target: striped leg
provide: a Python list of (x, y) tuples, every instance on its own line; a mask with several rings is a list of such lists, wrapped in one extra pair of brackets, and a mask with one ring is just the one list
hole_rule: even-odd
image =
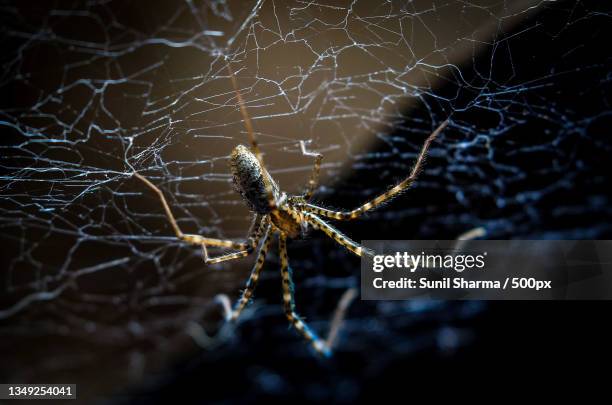
[(387, 201), (397, 196), (398, 194), (412, 186), (420, 171), (425, 160), (426, 155), (430, 145), (446, 126), (449, 120), (446, 120), (426, 139), (409, 176), (401, 182), (389, 190), (361, 206), (351, 211), (336, 211), (327, 209), (311, 204), (304, 203), (298, 207), (308, 212), (338, 220), (351, 220), (357, 218), (366, 212), (375, 208)]
[(304, 220), (310, 224), (316, 229), (323, 231), (328, 236), (347, 249), (358, 256), (368, 255), (369, 256), (373, 255), (372, 251), (363, 247), (349, 238), (317, 216), (311, 213), (303, 213)]
[(233, 309), (230, 319), (231, 321), (235, 321), (249, 302), (257, 285), (269, 246), (270, 240), (270, 225), (266, 224), (266, 229), (264, 233), (262, 245), (257, 254), (257, 258), (252, 270), (245, 289), (243, 292), (241, 297)]
[[(203, 251), (203, 257), (206, 264), (213, 264), (248, 256), (252, 251), (257, 243), (258, 237), (256, 234), (249, 237), (246, 242), (239, 243), (231, 240), (227, 240), (203, 237), (199, 235), (184, 234), (180, 228), (174, 216), (166, 199), (161, 190), (146, 178), (138, 173), (133, 173), (134, 176), (143, 182), (156, 193), (165, 211), (167, 218), (171, 225), (177, 238), (190, 244), (201, 246)], [(208, 256), (207, 246), (214, 247), (221, 247), (239, 250), (238, 252), (230, 253), (217, 257), (212, 258)]]
[[(244, 249), (237, 252), (232, 252), (216, 257), (209, 257), (206, 243), (202, 243), (202, 253), (205, 264), (214, 264), (230, 260), (232, 260), (248, 256), (257, 246), (264, 232), (264, 228), (269, 227), (269, 221), (268, 217), (260, 217), (259, 215), (255, 217), (248, 236), (247, 241), (244, 245)], [(198, 235), (184, 235), (187, 237), (201, 238)]]
[(291, 274), (292, 270), (289, 266), (286, 242), (286, 236), (282, 231), (279, 235), (279, 247), (281, 262), (281, 268), (283, 292), (284, 309), (286, 316), (289, 321), (301, 335), (309, 341), (317, 353), (326, 357), (331, 356), (331, 351), (324, 340), (320, 338), (309, 328), (295, 311), (294, 288)]
[(309, 201), (314, 193), (318, 185), (320, 172), (321, 163), (323, 155), (319, 153), (308, 151), (306, 148), (306, 141), (300, 141), (300, 145), (302, 153), (307, 156), (311, 156), (315, 158), (313, 170), (310, 178), (302, 197), (305, 201)]

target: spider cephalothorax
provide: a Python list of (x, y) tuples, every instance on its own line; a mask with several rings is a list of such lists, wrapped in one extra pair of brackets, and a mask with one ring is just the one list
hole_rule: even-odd
[[(179, 227), (161, 190), (140, 174), (134, 174), (158, 194), (163, 207), (177, 237), (188, 243), (201, 246), (205, 263), (210, 264), (231, 260), (246, 256), (256, 251), (257, 258), (246, 286), (230, 317), (234, 321), (249, 302), (259, 279), (272, 234), (278, 234), (285, 314), (291, 323), (313, 346), (318, 353), (328, 356), (331, 352), (331, 337), (327, 340), (320, 339), (302, 320), (295, 311), (292, 276), (288, 261), (286, 242), (288, 237), (294, 239), (303, 236), (305, 229), (311, 227), (324, 233), (357, 256), (371, 253), (328, 224), (322, 217), (338, 220), (351, 220), (395, 197), (413, 184), (423, 163), (427, 151), (431, 143), (446, 125), (447, 121), (443, 122), (426, 140), (408, 177), (392, 188), (368, 202), (350, 211), (335, 211), (314, 205), (309, 203), (318, 183), (322, 155), (306, 151), (305, 142), (301, 142), (302, 153), (315, 157), (314, 167), (309, 181), (303, 194), (296, 196), (289, 196), (281, 190), (266, 169), (253, 130), (234, 76), (230, 71), (230, 77), (234, 86), (239, 105), (250, 140), (251, 149), (239, 144), (233, 151), (229, 160), (235, 189), (239, 192), (254, 215), (252, 227), (245, 241), (241, 242), (184, 234)], [(208, 254), (207, 247), (218, 247), (234, 249), (236, 251), (211, 258)]]

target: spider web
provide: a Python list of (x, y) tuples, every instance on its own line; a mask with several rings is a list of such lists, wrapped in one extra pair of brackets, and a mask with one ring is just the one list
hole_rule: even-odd
[[(0, 216), (3, 251), (1, 330), (13, 353), (2, 371), (20, 383), (40, 375), (102, 362), (108, 368), (119, 366), (136, 378), (192, 346), (255, 344), (264, 338), (234, 337), (235, 331), (221, 329), (221, 343), (209, 336), (218, 330), (220, 311), (215, 296), (226, 293), (235, 298), (249, 270), (250, 260), (204, 267), (198, 249), (177, 242), (154, 194), (130, 175), (137, 170), (163, 190), (184, 232), (237, 240), (245, 237), (251, 214), (231, 187), (227, 159), (234, 146), (248, 141), (226, 65), (232, 65), (271, 174), (288, 193), (300, 193), (311, 171), (312, 159), (300, 153), (299, 140), (310, 140), (309, 147), (324, 154), (322, 178), (316, 199), (328, 206), (349, 208), (381, 192), (408, 172), (424, 138), (444, 119), (451, 117), (449, 128), (435, 144), (421, 179), (410, 193), (357, 223), (342, 228), (356, 239), (452, 238), (476, 226), (484, 228), (488, 238), (595, 238), (610, 235), (610, 199), (603, 170), (610, 145), (603, 132), (609, 122), (609, 55), (593, 52), (576, 33), (586, 25), (610, 20), (610, 13), (596, 2), (510, 1), (415, 1), (259, 2), (206, 1), (167, 2), (153, 6), (140, 1), (2, 5), (2, 60), (0, 120), (3, 135)], [(363, 303), (347, 324), (343, 344), (347, 351), (368, 347), (368, 338), (359, 338), (368, 319), (386, 319), (367, 336), (379, 333), (394, 342), (401, 342), (406, 328), (415, 333), (414, 344), (395, 344), (408, 352), (432, 346), (442, 349), (459, 345), (470, 330), (451, 327), (479, 311), (476, 304)], [(295, 243), (290, 252), (297, 275), (299, 309), (313, 319), (326, 319), (343, 289), (356, 285), (357, 262), (322, 237), (313, 235), (306, 241)], [(276, 327), (281, 340), (296, 352), (308, 352), (286, 330), (277, 300), (276, 274), (269, 286), (265, 281), (247, 318), (247, 331)], [(14, 369), (25, 356), (42, 357), (31, 345), (43, 340), (56, 350), (30, 371)], [(418, 319), (439, 320), (419, 335), (413, 329)], [(413, 320), (400, 325), (388, 323), (401, 313)], [(606, 37), (604, 29), (595, 30), (588, 41)], [(564, 102), (569, 98), (591, 100), (581, 106)], [(528, 55), (517, 49), (540, 46), (537, 53)], [(268, 271), (279, 264), (272, 254)], [(101, 360), (107, 353), (115, 353), (113, 360)], [(322, 320), (315, 328), (325, 330)]]

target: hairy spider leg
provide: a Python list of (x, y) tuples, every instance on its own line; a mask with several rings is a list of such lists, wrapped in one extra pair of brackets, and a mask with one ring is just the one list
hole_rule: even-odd
[(237, 302), (231, 314), (230, 320), (235, 321), (249, 302), (253, 294), (259, 280), (260, 275), (270, 243), (270, 231), (271, 227), (266, 220), (266, 228), (261, 246), (257, 252), (257, 256), (255, 264), (253, 266), (251, 273), (241, 297)]
[(374, 255), (372, 251), (363, 247), (343, 234), (339, 231), (314, 214), (309, 212), (304, 212), (303, 215), (304, 220), (310, 224), (316, 229), (323, 231), (328, 236), (334, 240), (339, 244), (358, 256), (368, 255), (370, 256)]
[(375, 208), (387, 201), (392, 199), (412, 185), (418, 176), (424, 162), (426, 155), (431, 143), (442, 131), (448, 125), (448, 120), (446, 120), (426, 139), (409, 176), (401, 182), (386, 192), (378, 196), (359, 207), (351, 211), (337, 211), (328, 209), (307, 203), (301, 204), (297, 206), (305, 211), (329, 218), (340, 220), (351, 220), (357, 218), (366, 212)]
[(216, 257), (210, 258), (205, 244), (202, 244), (202, 253), (205, 264), (214, 264), (226, 261), (242, 258), (248, 256), (257, 246), (263, 234), (263, 229), (268, 223), (268, 217), (266, 216), (259, 220), (259, 226), (250, 230), (248, 239), (248, 245), (246, 249), (235, 252), (224, 254)]
[[(253, 237), (258, 235), (250, 235), (245, 242), (242, 243), (229, 240), (201, 237), (200, 235), (184, 234), (180, 228), (176, 220), (164, 195), (161, 190), (145, 177), (136, 172), (132, 174), (137, 178), (142, 181), (151, 189), (156, 193), (163, 207), (167, 217), (174, 231), (177, 238), (192, 245), (198, 245), (202, 247), (204, 260), (206, 264), (212, 264), (244, 257), (249, 255), (257, 244), (258, 239)], [(209, 257), (207, 250), (207, 246), (216, 247), (224, 247), (239, 250), (238, 252), (229, 253), (216, 257)]]
[(305, 201), (309, 201), (312, 197), (318, 185), (319, 181), (321, 163), (323, 156), (321, 153), (313, 152), (306, 149), (306, 141), (300, 141), (300, 146), (302, 153), (306, 156), (310, 156), (314, 157), (314, 166), (310, 177), (306, 187), (302, 196)]
[(295, 311), (294, 288), (292, 277), (292, 271), (289, 265), (286, 243), (286, 236), (283, 232), (279, 232), (279, 247), (281, 262), (281, 268), (283, 292), (283, 298), (285, 314), (289, 321), (301, 335), (309, 341), (316, 352), (326, 357), (331, 356), (331, 351), (324, 340), (318, 337), (316, 333), (309, 328)]
[[(238, 101), (240, 110), (252, 149), (263, 171), (267, 172), (264, 164), (263, 157), (258, 144), (250, 117), (247, 110), (235, 76), (233, 71), (228, 61), (226, 66)], [(263, 180), (265, 185), (268, 202), (270, 208), (273, 209), (277, 206), (276, 201), (274, 197), (272, 185), (268, 176), (264, 175)]]

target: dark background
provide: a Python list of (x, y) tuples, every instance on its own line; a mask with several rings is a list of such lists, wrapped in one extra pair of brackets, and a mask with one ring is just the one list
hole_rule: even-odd
[[(206, 392), (215, 400), (239, 399), (248, 402), (258, 398), (285, 398), (347, 402), (367, 398), (378, 400), (388, 394), (407, 399), (424, 393), (430, 398), (446, 395), (476, 394), (479, 390), (500, 389), (497, 395), (518, 394), (527, 387), (550, 388), (555, 392), (572, 391), (587, 378), (596, 377), (587, 385), (596, 390), (610, 358), (612, 335), (606, 321), (612, 308), (609, 302), (488, 302), (467, 317), (466, 303), (449, 303), (411, 322), (396, 314), (389, 321), (389, 331), (376, 342), (368, 342), (368, 331), (350, 332), (350, 348), (340, 347), (331, 361), (292, 355), (282, 348), (284, 339), (259, 336), (267, 324), (265, 320), (249, 321), (240, 328), (240, 340), (212, 360), (208, 355), (190, 359), (139, 392), (142, 402), (150, 401), (153, 394), (161, 403), (182, 392), (198, 398), (200, 384), (218, 388)], [(612, 235), (610, 199), (612, 187), (610, 174), (611, 121), (610, 47), (606, 45), (612, 36), (610, 17), (593, 18), (593, 2), (565, 2), (566, 7), (575, 9), (570, 15), (549, 10), (537, 15), (538, 27), (513, 42), (512, 61), (502, 56), (496, 61), (493, 79), (527, 83), (552, 71), (567, 72), (554, 79), (554, 85), (528, 94), (513, 94), (516, 104), (509, 106), (505, 114), (525, 114), (525, 121), (501, 135), (493, 158), (501, 163), (511, 161), (526, 177), (487, 196), (487, 181), (469, 184), (470, 175), (459, 171), (447, 173), (446, 187), (428, 187), (428, 180), (439, 174), (433, 169), (422, 175), (419, 190), (368, 216), (365, 222), (341, 224), (341, 228), (358, 240), (373, 234), (389, 239), (406, 239), (406, 235), (418, 234), (430, 239), (444, 239), (462, 232), (466, 224), (485, 225), (491, 238), (558, 239), (608, 239)], [(335, 207), (355, 206), (354, 185), (378, 188), (382, 178), (401, 178), (402, 170), (386, 172), (364, 170), (342, 182), (344, 188), (320, 199)], [(403, 352), (397, 350), (399, 339), (431, 339), (440, 324), (469, 329), (470, 335), (467, 345), (445, 351), (439, 345), (417, 344)], [(460, 94), (453, 102), (452, 119), (465, 123), (489, 121), (502, 127), (498, 114), (468, 107), (474, 98), (470, 90), (445, 87), (436, 94)], [(349, 317), (367, 323), (371, 302), (362, 302), (351, 309)], [(531, 116), (523, 110), (531, 98), (544, 99), (542, 117)], [(448, 156), (439, 156), (434, 150), (428, 160), (428, 168), (449, 167)], [(308, 305), (318, 298), (317, 292), (298, 287), (298, 302)], [(523, 205), (513, 199), (517, 190), (534, 190), (535, 197)], [(323, 271), (332, 277), (344, 263), (332, 257)], [(567, 179), (567, 185), (546, 193), (541, 185)], [(432, 206), (425, 218), (409, 216), (417, 206)], [(458, 205), (453, 186), (467, 191), (467, 202)], [(279, 279), (271, 280), (260, 295), (273, 296)], [(547, 145), (524, 156), (514, 150), (531, 145)], [(310, 256), (309, 248), (290, 253), (294, 262)], [(490, 55), (485, 53), (473, 61), (477, 65), (490, 64)], [(566, 167), (562, 170), (543, 171), (554, 162)], [(534, 25), (531, 20), (515, 28), (516, 33)], [(507, 198), (509, 203), (502, 209), (494, 201)], [(563, 121), (555, 121), (561, 111), (570, 115)], [(467, 81), (477, 83), (484, 78), (470, 76)], [(443, 111), (445, 103), (433, 103)]]
[[(416, 188), (358, 222), (337, 225), (354, 239), (450, 239), (474, 227), (484, 227), (489, 239), (608, 239), (612, 233), (610, 151), (612, 55), (608, 43), (612, 35), (610, 11), (602, 2), (564, 1), (541, 9), (496, 39), (495, 43), (460, 65), (461, 80), (454, 71), (416, 106), (406, 110), (406, 121), (381, 136), (382, 140), (349, 164), (348, 175), (337, 178), (333, 186), (321, 189), (315, 199), (329, 207), (350, 207), (401, 179), (431, 126), (426, 123), (450, 116), (451, 124), (433, 148)], [(187, 402), (252, 402), (263, 399), (323, 400), (348, 403), (364, 397), (378, 398), (383, 389), (402, 394), (428, 386), (437, 386), (432, 396), (458, 383), (504, 385), (508, 389), (549, 376), (576, 377), (606, 365), (612, 336), (606, 323), (612, 306), (607, 302), (355, 302), (349, 311), (335, 355), (329, 361), (317, 358), (286, 324), (282, 315), (277, 256), (271, 253), (252, 310), (226, 337), (216, 310), (202, 310), (209, 334), (221, 333), (220, 345), (205, 350), (178, 338), (152, 342), (135, 339), (112, 346), (113, 334), (104, 332), (93, 342), (70, 332), (46, 337), (43, 328), (26, 334), (30, 322), (40, 326), (40, 318), (53, 321), (72, 301), (60, 303), (50, 315), (43, 308), (2, 322), (5, 379), (12, 382), (21, 375), (16, 368), (37, 368), (41, 361), (29, 348), (46, 343), (60, 354), (68, 346), (120, 359), (136, 347), (145, 357), (164, 350), (174, 353), (120, 388), (88, 388), (90, 398), (113, 403), (163, 403), (180, 396)], [(322, 237), (314, 234), (289, 246), (295, 277), (298, 308), (318, 331), (327, 330), (327, 320), (343, 290), (357, 284), (359, 262)], [(119, 361), (115, 372), (103, 360), (97, 374), (95, 360), (70, 366), (70, 355), (57, 357), (64, 366), (24, 375), (48, 379), (22, 382), (72, 381), (84, 367), (98, 381), (133, 366)], [(3, 104), (3, 116), (15, 116), (9, 106), (28, 95), (14, 90)], [(12, 176), (18, 163), (9, 163), (11, 148), (3, 158), (3, 172)], [(22, 137), (5, 125), (3, 137), (13, 146)], [(11, 57), (5, 54), (5, 89), (10, 88)], [(17, 21), (6, 32), (6, 44), (20, 41), (10, 34)], [(1, 253), (7, 264), (13, 256), (14, 247)], [(421, 123), (417, 131), (401, 129), (415, 123)], [(3, 213), (8, 218), (12, 208), (7, 201)], [(470, 147), (456, 147), (465, 141)], [(7, 237), (7, 247), (15, 241)]]

